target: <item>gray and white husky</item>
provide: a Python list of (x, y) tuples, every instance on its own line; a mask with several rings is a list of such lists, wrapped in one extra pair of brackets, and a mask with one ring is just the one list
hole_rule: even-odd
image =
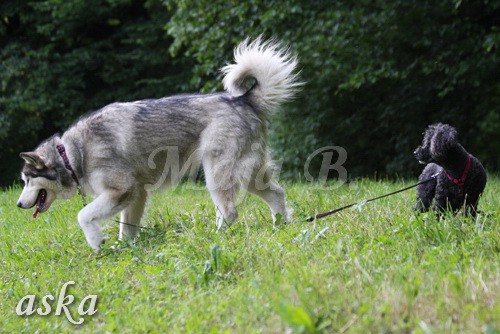
[(27, 209), (36, 206), (34, 217), (40, 212), (47, 211), (55, 199), (68, 199), (75, 195), (79, 186), (84, 194), (95, 198), (78, 213), (78, 221), (90, 246), (98, 251), (104, 240), (100, 222), (121, 212), (120, 238), (136, 236), (149, 192), (179, 181), (191, 165), (202, 164), (208, 189), (216, 208), (216, 225), (218, 229), (230, 224), (237, 218), (235, 197), (242, 188), (261, 197), (270, 207), (274, 220), (278, 213), (288, 222), (290, 210), (286, 207), (284, 191), (273, 179), (272, 164), (266, 141), (268, 117), (271, 111), (294, 96), (301, 83), (297, 82), (297, 59), (275, 41), (265, 41), (260, 37), (253, 41), (245, 40), (234, 50), (235, 63), (222, 68), (225, 91), (220, 93), (183, 95), (125, 103), (113, 103), (95, 112), (83, 116), (61, 135), (55, 135), (39, 145), (34, 151), (19, 154), (25, 161), (21, 175), (25, 185), (17, 204), (21, 208)]

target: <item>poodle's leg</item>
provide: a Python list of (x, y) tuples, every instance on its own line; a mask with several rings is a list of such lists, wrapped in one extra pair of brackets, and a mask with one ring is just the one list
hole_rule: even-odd
[(470, 196), (469, 195), (469, 194), (466, 195), (464, 212), (465, 214), (469, 214), (471, 217), (475, 217), (477, 213), (477, 206), (479, 199), (479, 195), (472, 194), (474, 195)]
[[(417, 187), (417, 202), (414, 209), (417, 211), (424, 212), (428, 211), (436, 194), (437, 181), (438, 180), (434, 179), (430, 181), (422, 184)], [(434, 166), (428, 165), (419, 177), (419, 182), (424, 181), (429, 178), (436, 172)]]
[(435, 181), (431, 181), (431, 182), (424, 184), (419, 185), (417, 189), (417, 202), (415, 206), (415, 210), (417, 211), (424, 212), (428, 211), (432, 203), (432, 201), (435, 195), (435, 191), (436, 183)]
[(442, 212), (443, 212), (450, 208), (449, 196), (445, 193), (437, 191), (435, 197), (434, 203), (432, 206), (433, 211)]

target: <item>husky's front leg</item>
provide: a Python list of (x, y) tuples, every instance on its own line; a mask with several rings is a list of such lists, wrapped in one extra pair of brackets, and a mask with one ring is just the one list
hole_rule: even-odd
[(121, 219), (119, 236), (119, 240), (124, 240), (125, 237), (134, 238), (137, 234), (139, 230), (141, 218), (143, 214), (147, 198), (147, 192), (144, 190), (140, 191), (137, 191), (137, 193), (126, 208), (121, 212)]
[(128, 203), (128, 199), (130, 196), (130, 192), (114, 190), (107, 190), (86, 206), (78, 213), (78, 221), (85, 235), (88, 244), (94, 249), (98, 251), (100, 250), (100, 246), (104, 243), (104, 239), (100, 225), (101, 221), (113, 216), (123, 209)]

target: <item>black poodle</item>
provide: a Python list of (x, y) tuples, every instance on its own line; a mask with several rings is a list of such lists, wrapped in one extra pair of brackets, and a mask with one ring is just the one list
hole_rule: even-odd
[(418, 200), (415, 209), (424, 212), (429, 209), (434, 198), (432, 209), (441, 211), (450, 209), (454, 212), (464, 207), (464, 212), (469, 213), (474, 216), (477, 212), (477, 205), (479, 198), (485, 187), (486, 181), (486, 172), (479, 160), (466, 151), (458, 141), (458, 135), (456, 129), (446, 124), (438, 123), (429, 126), (425, 132), (422, 144), (414, 152), (415, 157), (423, 164), (427, 164), (419, 178), (419, 182), (431, 179), (433, 180), (419, 185), (417, 189)]

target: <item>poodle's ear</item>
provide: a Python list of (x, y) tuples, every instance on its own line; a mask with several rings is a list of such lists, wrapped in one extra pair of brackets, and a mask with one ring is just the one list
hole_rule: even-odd
[(445, 156), (450, 149), (454, 147), (458, 144), (458, 134), (455, 128), (449, 125), (445, 124), (437, 124), (433, 136), (431, 140), (431, 148), (430, 146), (431, 155), (435, 158)]

